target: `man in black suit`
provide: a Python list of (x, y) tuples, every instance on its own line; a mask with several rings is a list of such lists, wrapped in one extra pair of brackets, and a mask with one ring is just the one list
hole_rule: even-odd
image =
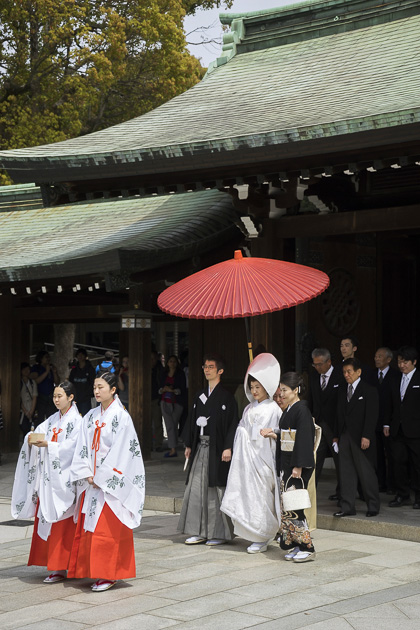
[(390, 403), (391, 391), (392, 385), (400, 381), (399, 372), (390, 366), (393, 356), (392, 351), (387, 347), (379, 347), (375, 353), (374, 360), (376, 369), (371, 371), (371, 384), (376, 387), (379, 397), (379, 415), (376, 430), (377, 461), (376, 468), (380, 492), (384, 492), (391, 493), (393, 485), (393, 467), (389, 430), (387, 436), (384, 431), (384, 426), (387, 422), (387, 416)]
[(392, 406), (389, 415), (390, 419), (389, 428), (385, 426), (385, 433), (390, 433), (394, 464), (394, 477), (397, 494), (389, 504), (390, 507), (398, 507), (410, 501), (410, 480), (415, 493), (414, 509), (420, 509), (420, 374), (416, 367), (418, 356), (417, 350), (413, 347), (403, 346), (398, 351), (398, 366), (402, 375), (392, 388)]
[(337, 518), (356, 514), (355, 503), (357, 492), (357, 484), (359, 478), (367, 505), (366, 517), (378, 515), (380, 506), (378, 483), (374, 467), (376, 451), (375, 446), (375, 431), (379, 410), (378, 394), (374, 387), (361, 380), (362, 369), (359, 360), (355, 358), (348, 358), (343, 361), (343, 375), (348, 388), (339, 388), (338, 395), (336, 428), (334, 441), (338, 443), (339, 451), (339, 470), (341, 493), (341, 511), (334, 514)]
[(308, 403), (315, 421), (322, 429), (322, 437), (316, 453), (316, 484), (318, 484), (326, 457), (332, 456), (334, 461), (337, 480), (336, 493), (330, 496), (329, 500), (339, 500), (339, 493), (338, 456), (333, 447), (334, 429), (337, 407), (337, 394), (340, 384), (346, 386), (341, 369), (332, 366), (330, 350), (323, 348), (315, 348), (312, 352), (312, 365), (314, 369), (309, 376), (309, 390)]

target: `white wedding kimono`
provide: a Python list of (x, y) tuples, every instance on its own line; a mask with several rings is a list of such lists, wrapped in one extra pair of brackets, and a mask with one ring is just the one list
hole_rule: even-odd
[(232, 520), (235, 534), (252, 542), (265, 542), (273, 539), (279, 530), (281, 513), (279, 491), (275, 460), (276, 441), (261, 436), (260, 430), (264, 428), (277, 428), (282, 413), (277, 404), (269, 398), (259, 403), (255, 401), (246, 407), (236, 432), (229, 475), (221, 508)]
[[(140, 525), (143, 510), (145, 494), (145, 472), (138, 438), (130, 415), (124, 408), (117, 395), (104, 413), (100, 405), (84, 416), (73, 460), (71, 476), (72, 480), (77, 482), (78, 509), (82, 495), (86, 491), (82, 511), (85, 516), (84, 531), (94, 532), (105, 502), (120, 521), (130, 529), (134, 529)], [(94, 477), (94, 482), (100, 488), (95, 488), (87, 482), (87, 477)], [(80, 510), (76, 509), (75, 521)]]
[(75, 510), (76, 496), (76, 487), (70, 478), (70, 468), (82, 419), (74, 402), (68, 411), (63, 415), (58, 411), (47, 419), (37, 427), (36, 433), (45, 433), (45, 440), (49, 442), (47, 448), (28, 445), (29, 432), (26, 436), (18, 460), (12, 494), (11, 513), (14, 518), (30, 518), (35, 516), (37, 504), (39, 499), (38, 516), (39, 520), (37, 533), (45, 542), (49, 537), (52, 523), (66, 519), (73, 516)]

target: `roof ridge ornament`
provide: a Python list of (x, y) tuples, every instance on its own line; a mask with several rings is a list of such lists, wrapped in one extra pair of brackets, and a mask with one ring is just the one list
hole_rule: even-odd
[(236, 55), (237, 51), (237, 46), (245, 37), (245, 27), (243, 19), (234, 19), (231, 24), (231, 30), (223, 34), (222, 52), (220, 57), (218, 57), (215, 61), (211, 62), (204, 78), (205, 78), (220, 66), (226, 64), (230, 59)]

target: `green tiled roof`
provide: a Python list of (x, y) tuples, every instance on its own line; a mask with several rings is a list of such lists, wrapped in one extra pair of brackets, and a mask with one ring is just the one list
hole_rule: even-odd
[(0, 282), (13, 282), (33, 279), (56, 278), (124, 270), (139, 271), (158, 267), (202, 253), (220, 245), (240, 234), (235, 225), (236, 215), (229, 195), (215, 190), (175, 195), (121, 200), (0, 213)]
[[(377, 23), (372, 19), (372, 25), (272, 47), (268, 40), (266, 48), (237, 54), (208, 74), (205, 79), (188, 91), (149, 113), (111, 128), (85, 136), (50, 145), (0, 152), (0, 166), (27, 171), (30, 179), (32, 169), (42, 170), (53, 179), (54, 168), (71, 168), (74, 178), (87, 167), (135, 164), (138, 172), (156, 162), (163, 171), (162, 162), (175, 158), (189, 170), (197, 167), (197, 156), (218, 156), (222, 164), (229, 151), (274, 145), (287, 152), (288, 144), (312, 139), (335, 138), (351, 134), (420, 122), (420, 14), (384, 23)], [(318, 5), (343, 6), (343, 0), (335, 2), (302, 3), (302, 8)], [(419, 3), (408, 1), (383, 3), (383, 12), (388, 5), (416, 5), (420, 13)], [(273, 12), (267, 21), (282, 14)], [(246, 34), (238, 32), (246, 45)], [(345, 4), (362, 4), (353, 0)]]

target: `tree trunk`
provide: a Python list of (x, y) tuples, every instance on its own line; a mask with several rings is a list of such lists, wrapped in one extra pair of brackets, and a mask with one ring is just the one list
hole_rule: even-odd
[(69, 362), (73, 359), (74, 355), (73, 349), (75, 338), (75, 331), (76, 325), (72, 323), (66, 323), (64, 324), (54, 324), (54, 340), (55, 344), (54, 349), (54, 357), (53, 362), (56, 367), (60, 381), (62, 381), (69, 377)]

